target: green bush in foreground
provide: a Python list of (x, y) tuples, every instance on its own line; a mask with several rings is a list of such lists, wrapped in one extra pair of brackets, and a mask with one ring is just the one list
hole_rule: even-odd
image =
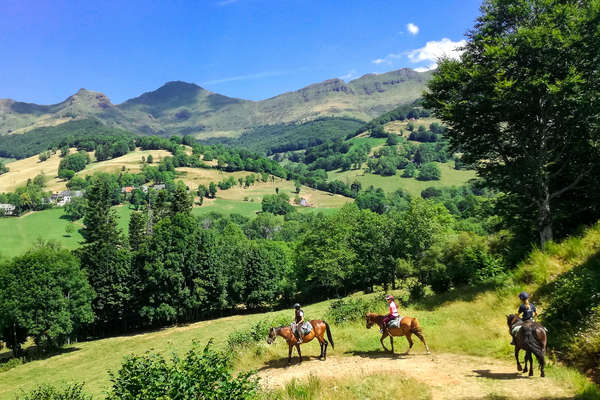
[(72, 384), (60, 389), (47, 385), (43, 385), (22, 396), (17, 396), (17, 400), (91, 400), (92, 396), (85, 394), (83, 390), (83, 384)]
[(258, 394), (258, 379), (253, 377), (253, 372), (245, 372), (234, 376), (231, 372), (231, 358), (212, 349), (210, 342), (201, 350), (196, 342), (192, 349), (182, 358), (173, 355), (170, 363), (164, 359), (162, 355), (150, 353), (139, 356), (128, 356), (117, 373), (111, 373), (113, 385), (106, 400), (147, 400), (164, 399), (243, 400), (256, 398)]

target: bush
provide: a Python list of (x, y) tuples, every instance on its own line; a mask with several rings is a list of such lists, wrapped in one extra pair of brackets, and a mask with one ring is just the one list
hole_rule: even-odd
[(231, 358), (212, 349), (211, 341), (201, 350), (196, 342), (192, 348), (182, 359), (174, 355), (169, 363), (160, 354), (147, 353), (141, 356), (128, 356), (117, 373), (111, 373), (112, 386), (106, 400), (136, 399), (141, 400), (170, 399), (177, 399), (181, 398), (210, 400), (233, 399), (253, 399), (257, 397), (258, 387), (258, 379), (253, 377), (254, 372), (245, 372), (234, 376), (231, 371)]
[(62, 389), (58, 389), (49, 385), (42, 385), (30, 392), (22, 396), (17, 396), (17, 400), (88, 400), (92, 399), (92, 396), (85, 394), (83, 390), (83, 384), (71, 384)]
[(351, 322), (359, 320), (363, 318), (367, 312), (374, 312), (379, 308), (382, 303), (379, 297), (364, 298), (360, 297), (355, 299), (349, 298), (336, 300), (331, 303), (327, 312), (327, 319), (337, 324), (341, 324), (347, 322)]
[(441, 177), (441, 171), (439, 167), (435, 164), (433, 163), (425, 163), (421, 168), (419, 172), (418, 179), (421, 180), (439, 180)]
[(283, 326), (288, 324), (291, 322), (284, 316), (261, 320), (252, 325), (250, 328), (243, 330), (237, 330), (232, 332), (227, 339), (227, 345), (229, 349), (234, 349), (238, 347), (256, 343), (267, 338), (271, 327)]

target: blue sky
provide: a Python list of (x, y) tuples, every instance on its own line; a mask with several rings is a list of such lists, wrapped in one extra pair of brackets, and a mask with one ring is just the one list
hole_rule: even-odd
[(234, 97), (259, 100), (330, 78), (352, 79), (367, 73), (380, 73), (404, 67), (430, 68), (439, 52), (450, 55), (479, 14), (479, 0), (222, 0), (119, 1), (1, 0), (0, 5), (0, 52), (2, 59), (0, 70), (0, 97), (43, 104), (60, 102), (83, 87), (105, 93), (115, 104), (157, 88), (171, 79), (194, 82), (210, 90)]

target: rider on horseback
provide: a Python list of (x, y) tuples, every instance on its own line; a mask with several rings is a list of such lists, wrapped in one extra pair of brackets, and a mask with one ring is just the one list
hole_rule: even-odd
[[(533, 318), (537, 316), (537, 312), (536, 308), (534, 304), (529, 302), (529, 296), (527, 292), (522, 292), (519, 294), (519, 298), (522, 302), (518, 310), (517, 315), (522, 315), (522, 320), (524, 324), (527, 321), (534, 321)], [(511, 344), (514, 345), (515, 341), (514, 337), (516, 333), (516, 331), (510, 333), (513, 337)]]
[(387, 328), (387, 324), (392, 320), (399, 317), (397, 307), (394, 301), (394, 297), (391, 295), (387, 295), (386, 298), (389, 304), (389, 313), (383, 320), (383, 328), (380, 329), (380, 332), (383, 333), (383, 330)]
[(297, 340), (297, 343), (300, 344), (302, 343), (302, 327), (305, 321), (304, 318), (304, 314), (300, 307), (300, 303), (296, 303), (295, 305), (294, 303), (295, 313), (295, 321), (292, 325), (292, 329)]

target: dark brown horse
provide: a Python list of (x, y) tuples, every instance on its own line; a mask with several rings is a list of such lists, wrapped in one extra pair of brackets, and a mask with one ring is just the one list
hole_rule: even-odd
[[(332, 348), (334, 348), (334, 344), (329, 326), (325, 321), (319, 320), (311, 320), (309, 321), (313, 328), (308, 334), (303, 336), (301, 345), (312, 341), (315, 337), (319, 341), (321, 348), (321, 352), (319, 358), (325, 360), (326, 358), (328, 342), (324, 337), (326, 332), (328, 340), (331, 344)], [(291, 364), (292, 350), (295, 345), (301, 362), (302, 362), (302, 357), (300, 347), (294, 334), (290, 326), (282, 326), (278, 327), (271, 327), (267, 341), (268, 345), (274, 342), (277, 336), (281, 336), (286, 340), (289, 347), (288, 358), (288, 364)]]
[(429, 348), (426, 342), (417, 319), (410, 317), (404, 317), (400, 320), (399, 327), (387, 329), (384, 327), (383, 320), (386, 316), (372, 313), (366, 313), (366, 326), (368, 330), (375, 324), (379, 326), (383, 331), (380, 341), (383, 347), (386, 351), (390, 351), (386, 347), (383, 341), (388, 335), (390, 338), (391, 348), (391, 352), (394, 353), (394, 349), (393, 336), (406, 336), (409, 344), (409, 347), (404, 354), (408, 354), (413, 346), (412, 335), (413, 333), (422, 341), (426, 348), (427, 354), (431, 354)]
[(544, 377), (545, 373), (544, 369), (545, 365), (545, 354), (547, 343), (547, 337), (545, 328), (539, 323), (532, 321), (523, 321), (517, 315), (511, 314), (507, 316), (507, 324), (509, 328), (509, 332), (514, 337), (515, 349), (515, 356), (517, 363), (517, 368), (520, 372), (522, 369), (519, 359), (519, 353), (521, 349), (526, 351), (524, 372), (528, 372), (528, 361), (529, 363), (529, 376), (533, 376), (533, 360), (532, 353), (536, 356), (541, 370), (541, 376)]

